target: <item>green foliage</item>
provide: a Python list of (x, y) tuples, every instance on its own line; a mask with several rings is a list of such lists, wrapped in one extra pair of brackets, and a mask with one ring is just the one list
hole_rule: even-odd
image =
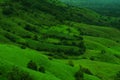
[(37, 72), (37, 67), (36, 63), (31, 60), (27, 65), (27, 67), (33, 70), (36, 70)]
[(101, 54), (105, 54), (107, 52), (105, 50), (101, 50)]
[(91, 71), (88, 69), (81, 66), (80, 65), (80, 69), (75, 73), (75, 76), (76, 80), (84, 80), (84, 73), (91, 75), (92, 75)]
[(83, 80), (84, 75), (81, 69), (79, 69), (75, 74), (75, 79), (78, 80)]
[(3, 11), (2, 11), (4, 15), (7, 15), (8, 16), (13, 14), (15, 10), (14, 11), (14, 7), (12, 7), (12, 4), (7, 3), (2, 6), (3, 7)]
[(38, 70), (39, 71), (43, 73), (45, 73), (45, 68), (42, 66), (40, 66)]
[(27, 68), (37, 71), (44, 73), (45, 73), (45, 68), (42, 66), (41, 66), (38, 68), (37, 64), (31, 60), (27, 65)]
[(23, 49), (26, 49), (26, 46), (25, 45), (21, 45), (22, 50)]
[(114, 79), (115, 80), (120, 80), (120, 70), (116, 75)]
[(39, 32), (39, 27), (35, 27), (35, 26), (28, 24), (26, 24), (24, 29), (25, 29), (31, 32), (37, 32), (35, 33)]
[(4, 36), (13, 42), (16, 42), (16, 38), (17, 40), (16, 36), (15, 36), (11, 34), (8, 33)]
[(29, 73), (19, 70), (19, 68), (15, 67), (13, 67), (12, 71), (9, 71), (7, 75), (9, 76), (7, 76), (8, 80), (33, 80), (31, 76), (30, 77)]

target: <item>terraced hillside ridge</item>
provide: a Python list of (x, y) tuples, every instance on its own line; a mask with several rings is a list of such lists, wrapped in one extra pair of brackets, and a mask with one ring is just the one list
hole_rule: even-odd
[[(54, 4), (44, 1), (36, 1), (33, 3), (37, 5), (30, 8), (32, 9), (30, 9), (26, 6), (31, 6), (33, 5), (31, 1), (25, 1), (27, 2), (19, 1), (19, 3), (15, 1), (14, 0), (12, 4), (11, 1), (7, 1), (2, 3), (1, 4), (1, 19), (0, 23), (1, 23), (0, 29), (1, 37), (1, 43), (5, 43), (14, 44), (19, 46), (23, 48), (29, 47), (30, 48), (39, 51), (47, 51), (48, 53), (48, 55), (53, 55), (57, 57), (59, 55), (66, 57), (67, 53), (68, 55), (70, 51), (71, 52), (70, 55), (79, 55), (84, 53), (85, 49), (83, 39), (80, 35), (80, 32), (76, 29), (63, 24), (61, 24), (60, 20), (56, 20), (57, 16), (53, 16), (51, 12), (49, 13), (47, 13), (41, 9), (38, 9), (37, 6), (38, 5), (44, 8), (44, 3), (49, 9), (49, 4), (50, 6)], [(60, 16), (60, 11), (58, 13)], [(55, 9), (56, 10), (57, 10), (56, 6)], [(73, 41), (76, 40), (77, 42)], [(53, 54), (54, 52), (55, 54), (55, 55)], [(65, 55), (63, 54), (64, 52), (65, 54)], [(59, 8), (62, 6), (58, 7)], [(33, 10), (36, 9), (38, 10)], [(64, 29), (64, 33), (63, 31)], [(38, 3), (40, 4), (37, 4)]]
[[(83, 24), (71, 22), (71, 24), (72, 26), (77, 28), (81, 30), (82, 31), (84, 32), (80, 33), (84, 36), (83, 37), (85, 44), (86, 48), (86, 52), (85, 55), (84, 53), (82, 57), (86, 59), (89, 59), (99, 61), (106, 62), (115, 63), (119, 64), (119, 57), (116, 55), (119, 55), (120, 45), (120, 39), (119, 34), (120, 36), (120, 31), (118, 29), (105, 27), (106, 26), (98, 26)], [(116, 32), (116, 34), (113, 33)], [(81, 59), (81, 56), (80, 57)]]
[(120, 19), (119, 17), (105, 16), (86, 8), (81, 8), (69, 5), (63, 3), (59, 0), (0, 0), (0, 80), (119, 80), (120, 78), (120, 68), (119, 70), (120, 64), (120, 29), (119, 31), (120, 23)]

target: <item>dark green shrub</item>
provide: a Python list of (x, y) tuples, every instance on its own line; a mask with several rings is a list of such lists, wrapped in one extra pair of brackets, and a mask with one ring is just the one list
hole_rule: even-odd
[(80, 68), (75, 74), (75, 79), (78, 80), (83, 80), (84, 75), (83, 72), (83, 70), (82, 72)]
[(92, 75), (91, 71), (87, 68), (85, 68), (81, 66), (80, 67), (81, 71), (87, 74), (88, 74)]
[(39, 36), (38, 35), (34, 35), (33, 37), (33, 41), (34, 40), (38, 41), (39, 40)]
[(2, 13), (7, 16), (9, 16), (15, 14), (17, 5), (13, 5), (13, 3), (9, 1), (8, 1), (4, 3), (3, 3), (1, 7), (2, 7)]
[(22, 50), (23, 49), (26, 49), (26, 46), (25, 45), (21, 45)]
[(101, 50), (101, 54), (105, 54), (107, 52), (105, 50)]
[(114, 79), (115, 80), (120, 80), (120, 70), (116, 75)]
[(39, 66), (39, 72), (45, 73), (45, 69), (42, 65), (40, 68)]
[(119, 43), (118, 39), (116, 42)]
[(92, 74), (89, 69), (85, 68), (81, 66), (80, 65), (80, 69), (75, 73), (75, 76), (76, 80), (84, 80), (84, 73), (92, 75)]
[(24, 29), (25, 29), (32, 32), (39, 32), (39, 28), (34, 26), (30, 24), (26, 24)]
[(7, 76), (8, 80), (33, 80), (33, 78), (29, 75), (30, 74), (21, 70), (18, 69), (20, 68), (14, 67), (13, 67), (11, 71), (8, 72)]
[(37, 64), (31, 60), (27, 65), (27, 67), (33, 70), (36, 70), (37, 72)]
[(118, 54), (114, 54), (114, 56), (120, 59), (120, 55)]
[(79, 47), (81, 50), (80, 49), (81, 54), (84, 54), (86, 50), (86, 47), (83, 41), (81, 41), (80, 45), (79, 43)]
[(92, 75), (91, 71), (89, 69), (85, 68), (83, 70), (84, 73)]
[(91, 55), (90, 60), (95, 60), (95, 58), (96, 57), (92, 56)]
[(14, 13), (14, 9), (12, 7), (8, 6), (6, 6), (3, 10), (3, 14), (5, 15), (9, 15), (8, 16)]

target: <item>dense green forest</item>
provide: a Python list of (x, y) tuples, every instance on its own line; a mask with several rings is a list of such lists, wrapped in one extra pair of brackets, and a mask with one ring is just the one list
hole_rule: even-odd
[[(88, 7), (91, 5), (86, 3), (86, 6), (79, 7), (75, 0), (70, 2), (66, 0), (62, 0), (66, 3), (61, 2), (61, 0), (0, 0), (0, 80), (119, 80), (120, 78), (120, 35), (120, 18), (112, 16), (106, 16), (107, 14), (103, 15), (98, 12), (86, 7), (87, 5)], [(97, 6), (101, 7), (95, 1), (96, 5), (94, 7), (97, 11)], [(114, 5), (112, 8), (117, 7), (118, 9), (120, 8)], [(116, 13), (112, 13), (112, 15), (116, 15)], [(102, 2), (100, 5), (104, 5)], [(103, 9), (103, 11), (107, 9)], [(108, 2), (103, 1), (106, 3)]]

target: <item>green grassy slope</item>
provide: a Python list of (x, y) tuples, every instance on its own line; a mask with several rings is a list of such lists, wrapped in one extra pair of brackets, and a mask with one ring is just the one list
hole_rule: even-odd
[[(119, 70), (120, 65), (111, 63), (104, 62), (98, 61), (94, 61), (87, 59), (85, 59), (75, 60), (74, 59), (72, 60), (76, 69), (78, 69), (80, 65), (81, 66), (85, 68), (90, 70), (90, 72), (95, 76), (90, 76), (92, 77), (88, 76), (88, 73), (86, 77), (86, 74), (84, 74), (84, 80), (116, 80), (114, 79), (116, 75), (120, 70), (120, 68)], [(62, 62), (68, 63), (69, 60), (59, 60)]]
[[(40, 79), (49, 80), (75, 80), (74, 75), (77, 70), (79, 65), (81, 65), (86, 68), (87, 68), (91, 71), (94, 76), (88, 75), (89, 74), (84, 74), (84, 79), (87, 80), (113, 80), (114, 77), (119, 70), (120, 65), (108, 63), (101, 62), (97, 61), (85, 60), (73, 60), (73, 62), (75, 65), (75, 67), (70, 67), (70, 66), (65, 64), (66, 61), (62, 62), (54, 59), (53, 60), (49, 60), (48, 57), (41, 54), (40, 54), (41, 52), (34, 51), (29, 49), (21, 49), (17, 47), (10, 45), (5, 45), (1, 44), (0, 46), (2, 49), (0, 48), (0, 65), (1, 63), (0, 68), (2, 69), (1, 73), (2, 75), (0, 77), (5, 78), (6, 78), (8, 72), (11, 71), (12, 67), (17, 66), (19, 70), (22, 70), (29, 73), (35, 80), (42, 80)], [(44, 73), (37, 71), (32, 70), (27, 68), (27, 65), (30, 60), (32, 60), (39, 66), (44, 66), (45, 68), (45, 73)], [(110, 74), (107, 73), (110, 72)], [(9, 79), (4, 79), (7, 80)], [(5, 72), (2, 72), (3, 71)]]
[(80, 33), (84, 36), (83, 37), (85, 43), (86, 49), (86, 54), (84, 54), (83, 58), (92, 59), (97, 61), (101, 61), (106, 62), (115, 63), (119, 64), (120, 63), (119, 56), (120, 42), (119, 44), (120, 39), (119, 34), (120, 36), (120, 31), (117, 29), (111, 27), (99, 26), (90, 25), (78, 23), (71, 23), (70, 25), (77, 28), (81, 31), (83, 31)]
[[(73, 61), (74, 66), (77, 68), (78, 68), (80, 64), (81, 65), (86, 68), (87, 68), (96, 76), (102, 80), (116, 80), (115, 77), (118, 72), (119, 70), (120, 72), (119, 66), (120, 68), (120, 56), (119, 58), (120, 54), (119, 52), (120, 50), (120, 44), (119, 40), (120, 40), (119, 34), (120, 36), (120, 31), (117, 29), (110, 27), (101, 26), (97, 26), (85, 24), (77, 23), (72, 23), (71, 21), (70, 26), (75, 27), (81, 31), (83, 31), (80, 33), (84, 36), (83, 37), (85, 43), (86, 49), (86, 53), (85, 53), (81, 56), (77, 57), (79, 58), (73, 57), (71, 58), (73, 59), (63, 60), (59, 60), (67, 63), (69, 62), (69, 60)], [(86, 79), (89, 80), (90, 78)], [(92, 78), (94, 80), (96, 79), (94, 79)]]
[(76, 59), (74, 63), (77, 65), (79, 65), (79, 64), (89, 69), (90, 69), (90, 72), (91, 70), (93, 74), (97, 76), (102, 80), (113, 80), (115, 75), (116, 75), (116, 74), (120, 69), (119, 70), (120, 65), (105, 63), (96, 61), (84, 60), (79, 60), (77, 61)]
[(113, 40), (117, 42), (119, 42), (120, 39), (119, 34), (120, 36), (120, 31), (117, 29), (113, 27), (112, 29), (112, 27), (102, 26), (91, 25), (80, 23), (73, 23), (71, 22), (70, 24), (75, 27), (77, 27), (82, 31), (84, 32), (81, 34), (89, 36), (98, 37), (107, 38)]
[[(42, 80), (40, 79), (45, 80), (67, 80), (65, 79), (70, 80), (74, 80), (74, 74), (76, 70), (73, 68), (69, 66), (64, 64), (65, 63), (59, 63), (48, 59), (48, 57), (41, 54), (39, 53), (41, 52), (37, 52), (29, 49), (21, 49), (17, 47), (10, 45), (5, 45), (1, 44), (0, 47), (0, 65), (1, 63), (0, 68), (3, 70), (0, 72), (1, 74), (1, 76), (5, 77), (7, 76), (7, 72), (11, 71), (11, 68), (15, 66), (19, 66), (17, 67), (21, 70), (25, 70), (25, 71), (30, 73), (30, 76), (31, 74), (34, 78), (34, 80)], [(33, 61), (38, 65), (36, 66), (41, 66), (45, 67), (45, 73), (40, 73), (42, 72), (32, 70), (27, 68), (27, 65), (31, 59)], [(3, 71), (5, 72), (2, 72)]]

